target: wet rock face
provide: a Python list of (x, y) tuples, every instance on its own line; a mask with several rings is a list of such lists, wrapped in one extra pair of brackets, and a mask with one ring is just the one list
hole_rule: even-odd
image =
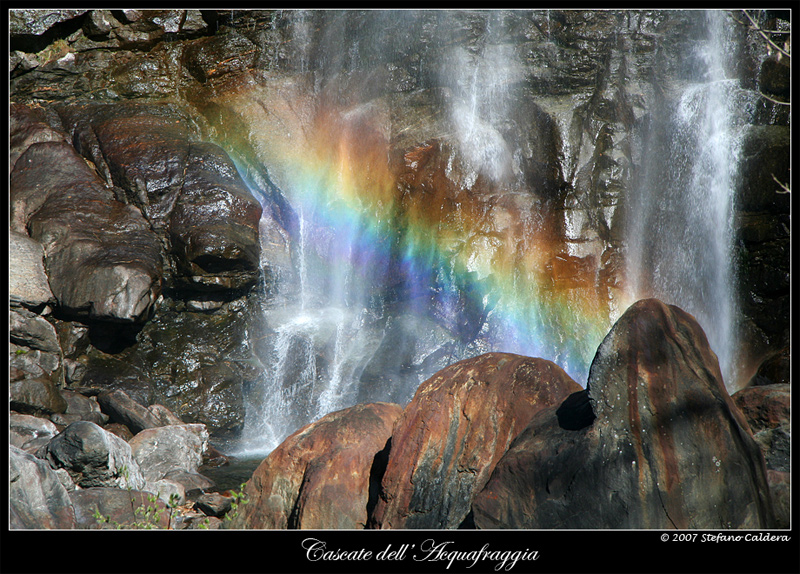
[[(21, 233), (30, 233), (31, 237), (42, 244), (50, 287), (61, 308), (67, 313), (78, 317), (123, 322), (140, 322), (148, 318), (160, 293), (162, 271), (160, 249), (157, 239), (138, 210), (114, 199), (113, 194), (69, 144), (62, 142), (45, 142), (32, 144), (19, 159), (12, 174), (11, 195), (13, 227)], [(52, 165), (52, 169), (42, 170), (41, 165)]]
[(173, 253), (177, 258), (183, 282), (190, 288), (222, 291), (240, 289), (251, 285), (259, 275), (259, 223), (262, 213), (261, 206), (253, 197), (241, 179), (232, 161), (222, 149), (213, 144), (197, 144), (190, 147), (185, 173), (182, 192), (175, 205), (170, 216), (169, 232)]
[(497, 462), (513, 440), (537, 411), (560, 402), (581, 388), (561, 368), (549, 361), (503, 353), (490, 353), (456, 363), (442, 370), (421, 385), (395, 426), (386, 471), (381, 482), (380, 495), (371, 518), (371, 526), (377, 528), (457, 528), (469, 514), (471, 500), (483, 487)]
[(9, 446), (9, 500), (10, 504), (9, 525), (11, 529), (37, 529), (41, 528), (60, 529), (69, 529), (75, 527), (75, 512), (70, 502), (68, 493), (57, 477), (54, 471), (46, 462), (13, 446)]
[(9, 235), (9, 297), (12, 307), (19, 306), (36, 309), (40, 309), (47, 305), (55, 302), (44, 267), (43, 258), (44, 254), (41, 244), (22, 234), (10, 230)]
[[(17, 338), (23, 347), (12, 349), (15, 405), (27, 412), (63, 412), (56, 386), (71, 382), (98, 380), (97, 370), (83, 351), (112, 354), (104, 359), (114, 362), (113, 354), (133, 345), (142, 326), (153, 317), (165, 286), (196, 311), (221, 311), (221, 321), (244, 322), (228, 304), (245, 295), (260, 277), (259, 228), (262, 208), (250, 193), (228, 154), (216, 145), (199, 141), (201, 135), (195, 120), (177, 104), (106, 103), (47, 107), (15, 105), (12, 110), (12, 149), (11, 228), (14, 259), (31, 275), (11, 282), (15, 305), (47, 313), (53, 304), (60, 320), (74, 326), (80, 320), (90, 327), (86, 343), (62, 362), (59, 349), (33, 349), (28, 341), (34, 318)], [(191, 420), (207, 422), (215, 429), (242, 427), (242, 368), (218, 360), (220, 349), (202, 350), (204, 372), (200, 379), (180, 380), (162, 393), (149, 377), (127, 377), (136, 367), (115, 368), (113, 389), (122, 386), (146, 403), (150, 399), (177, 400)], [(171, 362), (184, 362), (185, 346), (172, 355), (173, 341), (164, 349)], [(199, 398), (170, 398), (199, 387)], [(229, 337), (226, 328), (208, 336)], [(178, 378), (170, 371), (167, 384)], [(241, 347), (241, 341), (232, 341), (231, 348)], [(243, 337), (243, 324), (237, 332)]]
[(643, 300), (628, 308), (601, 345), (591, 368), (587, 394), (596, 418), (581, 428), (563, 428), (555, 407), (539, 413), (498, 463), (495, 472), (473, 505), (475, 525), (483, 528), (761, 528), (774, 524), (763, 459), (747, 424), (723, 386), (717, 360), (699, 326), (689, 314), (655, 300)]
[(195, 119), (177, 105), (124, 103), (120, 104), (95, 104), (59, 107), (59, 112), (79, 151), (94, 162), (107, 180), (122, 189), (128, 202), (138, 207), (156, 230), (163, 230), (171, 244), (170, 254), (176, 258), (177, 279), (185, 289), (222, 291), (250, 287), (258, 276), (259, 254), (258, 232), (262, 209), (242, 180), (227, 153), (214, 144), (197, 142), (199, 131)]
[(230, 528), (280, 528), (329, 529), (333, 528), (356, 529), (364, 528), (367, 522), (367, 511), (376, 489), (382, 454), (392, 431), (392, 427), (402, 411), (399, 405), (388, 403), (368, 403), (331, 413), (294, 433), (265, 459), (243, 489), (249, 503), (240, 508), (240, 514), (231, 522)]

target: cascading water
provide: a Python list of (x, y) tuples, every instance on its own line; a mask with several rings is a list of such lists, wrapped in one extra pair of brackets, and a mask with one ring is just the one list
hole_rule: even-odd
[[(583, 385), (595, 350), (628, 299), (656, 296), (694, 313), (706, 330), (728, 378), (735, 353), (735, 295), (731, 255), (731, 224), (736, 175), (738, 110), (748, 95), (726, 73), (725, 28), (717, 12), (709, 15), (707, 37), (693, 62), (703, 62), (703, 74), (692, 74), (676, 98), (663, 97), (642, 139), (645, 150), (632, 197), (624, 197), (629, 215), (626, 242), (628, 293), (601, 285), (600, 258), (581, 233), (592, 220), (581, 206), (565, 207), (559, 189), (582, 184), (578, 173), (590, 159), (570, 137), (591, 98), (582, 92), (567, 104), (548, 92), (541, 96), (542, 107), (531, 105), (525, 91), (527, 70), (515, 46), (517, 30), (499, 13), (380, 12), (356, 15), (304, 13), (285, 27), (297, 31), (297, 54), (287, 55), (298, 76), (262, 93), (256, 90), (231, 103), (249, 117), (254, 134), (263, 133), (263, 154), (296, 218), (291, 254), (293, 279), (284, 283), (276, 303), (264, 302), (265, 344), (261, 347), (264, 378), (250, 393), (239, 452), (260, 455), (273, 449), (290, 433), (332, 411), (370, 400), (407, 403), (423, 380), (452, 362), (490, 351), (511, 352), (552, 359)], [(559, 53), (550, 12), (540, 17), (546, 49)], [(364, 71), (388, 70), (397, 92), (384, 94), (378, 87), (386, 77)], [(551, 165), (540, 158), (547, 146), (558, 148)], [(603, 207), (609, 227), (616, 205)], [(425, 84), (424, 98), (406, 86)], [(401, 97), (405, 117), (391, 106)], [(558, 110), (555, 119), (542, 109)], [(416, 139), (403, 140), (410, 129)]]
[(752, 95), (739, 86), (739, 81), (731, 76), (732, 62), (728, 61), (732, 48), (729, 23), (724, 12), (710, 11), (705, 16), (707, 36), (696, 48), (697, 52), (690, 61), (704, 66), (673, 101), (665, 103), (665, 113), (653, 116), (646, 145), (650, 148), (644, 159), (644, 173), (637, 194), (629, 205), (628, 267), (631, 275), (631, 288), (636, 299), (653, 296), (681, 307), (695, 316), (706, 331), (712, 348), (718, 356), (726, 384), (731, 388), (736, 375), (737, 333), (737, 299), (733, 253), (733, 215), (742, 128)]

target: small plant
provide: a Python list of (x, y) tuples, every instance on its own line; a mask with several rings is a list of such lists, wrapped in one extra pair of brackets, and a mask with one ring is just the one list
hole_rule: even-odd
[[(93, 516), (99, 525), (108, 524), (112, 524), (118, 529), (128, 528), (133, 529), (162, 529), (161, 522), (163, 513), (167, 510), (169, 519), (167, 523), (166, 529), (171, 529), (172, 516), (175, 508), (178, 506), (179, 497), (177, 493), (173, 493), (164, 507), (158, 504), (160, 494), (150, 494), (147, 498), (149, 504), (143, 504), (133, 509), (134, 517), (139, 518), (132, 523), (127, 525), (122, 524), (117, 521), (111, 521), (110, 516), (105, 516), (96, 508)], [(131, 494), (131, 505), (133, 508), (133, 498)], [(130, 495), (131, 490), (129, 486), (128, 490)]]
[(231, 492), (233, 499), (231, 505), (231, 509), (225, 514), (225, 520), (232, 521), (239, 513), (239, 505), (248, 503), (247, 495), (244, 493), (245, 483), (242, 483), (239, 490)]
[(66, 40), (63, 39), (59, 39), (35, 55), (41, 66), (55, 60), (59, 59), (72, 51), (72, 50)]

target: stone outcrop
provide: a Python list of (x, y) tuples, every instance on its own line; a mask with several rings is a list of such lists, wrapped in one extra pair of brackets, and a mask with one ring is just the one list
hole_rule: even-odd
[(399, 405), (388, 403), (368, 403), (359, 405), (329, 414), (299, 430), (289, 437), (264, 460), (247, 483), (244, 490), (249, 502), (241, 508), (239, 516), (233, 519), (230, 528), (295, 529), (329, 529), (333, 528), (356, 529), (364, 528), (368, 517), (367, 512), (377, 488), (378, 470), (385, 461), (381, 459), (394, 424), (402, 410)]
[(58, 111), (79, 152), (92, 161), (106, 180), (123, 190), (127, 202), (139, 208), (153, 227), (168, 234), (179, 277), (190, 288), (220, 290), (240, 289), (252, 285), (258, 275), (259, 255), (258, 227), (262, 208), (244, 184), (228, 154), (216, 145), (199, 141), (199, 131), (192, 116), (178, 106), (167, 104), (122, 103), (61, 106)]
[[(791, 454), (791, 394), (788, 367), (788, 352), (767, 358), (751, 381), (754, 386), (748, 386), (736, 392), (732, 398), (745, 417), (763, 454), (767, 471), (767, 475), (777, 526), (781, 528), (789, 528), (791, 511), (790, 500)], [(772, 380), (788, 382), (772, 382)]]
[[(160, 293), (162, 273), (160, 251), (157, 240), (139, 211), (114, 199), (114, 195), (69, 144), (62, 142), (46, 142), (31, 145), (17, 162), (11, 178), (12, 227), (19, 232), (28, 234), (42, 244), (50, 287), (60, 307), (66, 312), (79, 317), (112, 321), (135, 322), (147, 319)], [(52, 169), (42, 170), (40, 165), (53, 165)]]
[(9, 446), (9, 500), (10, 504), (9, 525), (11, 529), (69, 529), (75, 527), (75, 514), (69, 499), (69, 494), (56, 475), (47, 463), (13, 446)]
[(17, 306), (38, 309), (55, 302), (45, 271), (43, 260), (44, 253), (41, 244), (25, 235), (9, 230), (9, 299), (12, 307)]
[(196, 472), (203, 462), (203, 453), (208, 447), (208, 432), (203, 424), (191, 424), (189, 425), (172, 425), (161, 427), (149, 428), (137, 433), (129, 442), (133, 458), (142, 470), (145, 480), (153, 482), (163, 479), (171, 472), (176, 471)]
[(398, 421), (392, 434), (392, 444), (377, 503), (371, 517), (371, 526), (378, 528), (456, 528), (466, 519), (474, 497), (484, 486), (496, 464), (517, 434), (523, 430), (536, 412), (561, 402), (580, 388), (562, 369), (550, 361), (503, 353), (491, 353), (458, 362), (442, 370), (421, 385)]
[(130, 445), (115, 435), (88, 421), (79, 421), (69, 425), (66, 429), (51, 440), (46, 447), (46, 457), (52, 468), (66, 468), (76, 485), (86, 488), (102, 486), (139, 489), (146, 485), (138, 464), (133, 457)]
[(539, 412), (514, 442), (473, 504), (474, 520), (478, 528), (763, 528), (775, 525), (763, 459), (747, 423), (723, 386), (717, 359), (695, 319), (679, 309), (654, 300), (643, 300), (630, 307), (619, 319), (601, 345), (593, 362), (586, 394), (595, 418), (587, 417), (582, 425), (563, 425), (563, 405)]

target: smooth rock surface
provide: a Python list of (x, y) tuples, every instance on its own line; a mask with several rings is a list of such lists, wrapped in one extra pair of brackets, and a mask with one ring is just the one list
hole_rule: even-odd
[(394, 424), (402, 410), (400, 406), (392, 403), (371, 403), (359, 405), (329, 414), (299, 430), (289, 437), (262, 462), (244, 488), (248, 503), (239, 507), (239, 514), (230, 524), (230, 528), (265, 529), (303, 528), (308, 529), (361, 529), (366, 525), (368, 505), (377, 486), (372, 475), (377, 455), (385, 448)]
[(202, 464), (202, 455), (208, 444), (208, 432), (202, 424), (192, 424), (190, 425), (173, 425), (154, 428), (149, 428), (137, 433), (129, 442), (133, 457), (137, 462), (145, 479), (149, 481), (156, 481), (166, 477), (172, 471), (181, 470), (194, 473)]
[(484, 486), (496, 464), (517, 434), (523, 430), (537, 411), (559, 403), (581, 387), (559, 367), (550, 361), (505, 353), (490, 353), (456, 363), (440, 371), (422, 384), (396, 424), (392, 436), (392, 445), (378, 500), (369, 524), (377, 528), (458, 528), (468, 515), (473, 498)]
[(44, 252), (41, 244), (26, 235), (10, 230), (9, 235), (9, 298), (12, 306), (23, 306), (29, 308), (39, 308), (56, 302), (50, 287), (43, 263)]
[(75, 514), (67, 491), (61, 483), (55, 473), (46, 462), (20, 450), (14, 446), (9, 446), (9, 453), (9, 525), (11, 529), (70, 529), (75, 527)]
[(540, 412), (514, 442), (473, 504), (474, 521), (477, 528), (770, 528), (774, 523), (763, 458), (746, 422), (725, 389), (716, 358), (695, 318), (679, 309), (652, 299), (636, 302), (619, 319), (600, 346), (589, 374), (588, 398), (596, 418), (581, 428), (561, 426), (557, 407)]

